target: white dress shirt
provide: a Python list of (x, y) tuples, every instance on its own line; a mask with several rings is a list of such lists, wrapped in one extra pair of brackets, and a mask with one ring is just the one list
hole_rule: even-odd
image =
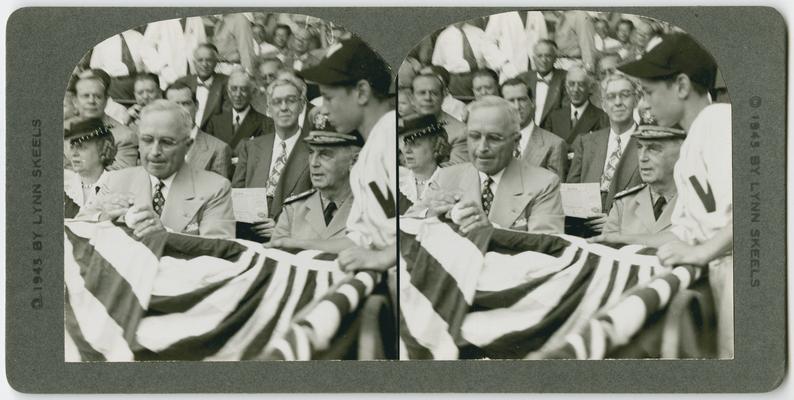
[[(285, 140), (281, 138), (278, 134), (275, 134), (272, 151), (272, 155), (270, 164), (269, 169), (268, 176), (272, 176), (275, 164), (277, 160), (281, 153), (281, 143), (286, 141), (286, 159), (288, 160), (291, 153), (295, 146), (300, 135), (300, 127), (292, 136)], [(282, 169), (282, 174), (284, 172)]]
[(214, 80), (214, 76), (212, 76), (205, 81), (202, 82), (200, 78), (197, 76), (196, 98), (198, 103), (197, 106), (197, 111), (195, 117), (195, 124), (200, 125), (202, 120), (209, 94), (209, 90)]
[(582, 118), (582, 115), (589, 104), (589, 100), (586, 100), (584, 103), (577, 107), (573, 106), (573, 104), (571, 104), (570, 113), (570, 119), (573, 120), (575, 116), (578, 123), (578, 120)]
[(614, 130), (610, 129), (608, 144), (604, 166), (603, 171), (605, 171), (607, 167), (609, 160), (610, 156), (617, 146), (617, 137), (620, 136), (620, 150), (621, 158), (625, 151), (632, 134), (633, 134), (636, 129), (636, 125), (632, 125), (632, 127), (622, 134), (618, 135)]
[[(495, 174), (489, 176), (493, 181), (490, 186), (491, 191), (495, 197), (500, 181), (505, 169), (504, 169)], [(483, 172), (479, 171), (481, 193), (485, 185), (485, 183), (489, 175)]]
[(544, 76), (537, 74), (537, 83), (535, 89), (535, 116), (534, 120), (541, 121), (543, 112), (545, 106), (547, 95), (549, 90), (549, 86), (547, 82), (551, 80), (553, 72), (551, 71)]
[(463, 56), (463, 35), (465, 35), (471, 47), (473, 55), (478, 67), (487, 67), (500, 73), (500, 82), (516, 76), (518, 72), (508, 59), (497, 46), (496, 42), (481, 29), (465, 23), (460, 29), (453, 25), (449, 26), (441, 32), (436, 41), (432, 57), (432, 64), (444, 67), (451, 73), (456, 74), (471, 72), (471, 67)]
[[(162, 180), (164, 184), (163, 188), (161, 189), (161, 193), (164, 199), (167, 201), (169, 191), (175, 177), (176, 173), (174, 173), (167, 178)], [(156, 188), (160, 181), (160, 179), (152, 175), (149, 175), (151, 184), (151, 191), (152, 197), (157, 189)]]
[(243, 110), (238, 112), (237, 110), (233, 109), (232, 110), (232, 121), (233, 127), (236, 123), (237, 124), (241, 125), (245, 119), (251, 108), (250, 104)]

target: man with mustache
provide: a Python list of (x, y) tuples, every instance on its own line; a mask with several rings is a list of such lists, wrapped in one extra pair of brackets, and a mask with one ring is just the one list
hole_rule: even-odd
[(309, 124), (300, 121), (306, 107), (306, 85), (303, 80), (290, 73), (284, 73), (267, 87), (268, 113), (274, 124), (274, 130), (251, 140), (245, 140), (237, 148), (238, 161), (232, 182), (232, 187), (267, 188), (268, 216), (261, 222), (251, 225), (238, 222), (238, 236), (262, 242), (268, 240), (272, 236), (275, 223), (281, 212), (284, 200), (311, 188), (308, 167), (308, 148), (303, 139), (308, 135)]
[(251, 100), (255, 87), (252, 77), (245, 72), (235, 71), (230, 74), (227, 84), (227, 93), (228, 101), (231, 105), (231, 110), (224, 110), (221, 114), (213, 116), (207, 126), (206, 132), (226, 142), (231, 148), (236, 150), (238, 143), (256, 137), (271, 131), (273, 121), (269, 118), (253, 109), (251, 105)]
[(601, 84), (602, 96), (609, 118), (609, 127), (577, 138), (573, 145), (574, 154), (567, 180), (568, 183), (599, 183), (601, 195), (601, 211), (588, 219), (585, 225), (596, 233), (600, 233), (613, 203), (615, 194), (641, 183), (639, 174), (636, 139), (632, 138), (637, 126), (633, 118), (639, 95), (637, 84), (625, 75), (615, 74), (604, 79)]
[(551, 112), (546, 119), (544, 128), (561, 137), (570, 146), (581, 135), (604, 128), (609, 125), (607, 116), (602, 109), (597, 107), (589, 100), (593, 89), (593, 80), (589, 73), (581, 67), (572, 67), (567, 73), (565, 80), (565, 89), (567, 96), (561, 107)]

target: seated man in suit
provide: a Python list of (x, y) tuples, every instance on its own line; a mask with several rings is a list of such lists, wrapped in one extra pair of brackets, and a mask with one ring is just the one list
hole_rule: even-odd
[(227, 94), (231, 109), (213, 116), (207, 126), (206, 132), (225, 142), (233, 149), (241, 142), (261, 135), (272, 130), (273, 121), (269, 118), (253, 109), (251, 105), (251, 97), (254, 93), (255, 87), (253, 80), (247, 73), (240, 71), (235, 71), (228, 77), (227, 88)]
[(478, 226), (489, 224), (503, 228), (542, 233), (562, 233), (564, 219), (559, 188), (560, 180), (554, 173), (515, 158), (520, 138), (519, 113), (507, 100), (494, 96), (488, 96), (470, 103), (468, 108), (467, 129), (467, 145), (472, 162), (454, 165), (440, 170), (434, 187), (428, 188), (423, 202), (416, 205), (407, 214), (422, 213), (422, 208), (428, 209), (431, 215), (450, 212), (453, 220), (466, 232)]
[(221, 113), (224, 107), (226, 100), (226, 84), (228, 80), (228, 75), (215, 72), (218, 62), (218, 51), (216, 47), (209, 43), (202, 43), (193, 51), (193, 58), (196, 74), (191, 74), (177, 80), (177, 81), (188, 85), (196, 96), (198, 102), (198, 106), (195, 121), (199, 128), (205, 131), (211, 117)]
[(133, 90), (135, 99), (135, 103), (127, 109), (128, 115), (130, 116), (129, 125), (136, 124), (139, 118), (140, 110), (154, 100), (162, 98), (162, 93), (160, 87), (159, 78), (157, 75), (150, 73), (140, 73), (135, 75), (133, 85)]
[(350, 171), (364, 142), (360, 134), (355, 130), (349, 133), (338, 133), (335, 128), (325, 121), (328, 118), (321, 114), (314, 129), (304, 141), (309, 145), (309, 165), (313, 189), (286, 199), (272, 236), (273, 240), (286, 237), (299, 241), (306, 241), (300, 247), (310, 247), (310, 242), (319, 239), (341, 238), (345, 236), (346, 223), (353, 201), (349, 178)]
[(532, 100), (536, 106), (534, 118), (536, 125), (544, 126), (550, 113), (562, 106), (565, 94), (564, 87), (566, 71), (554, 68), (557, 57), (557, 46), (554, 41), (547, 39), (541, 39), (533, 46), (533, 58), (535, 69), (520, 74), (516, 77), (526, 82), (534, 96)]
[[(78, 115), (70, 119), (64, 121), (64, 129), (69, 129), (72, 123), (91, 118), (99, 118), (112, 132), (117, 150), (114, 162), (107, 169), (113, 170), (131, 167), (136, 165), (138, 161), (138, 139), (136, 134), (129, 128), (107, 115), (104, 111), (108, 101), (108, 90), (111, 79), (103, 70), (87, 70), (80, 74), (75, 86), (76, 96), (75, 103)], [(64, 151), (64, 166), (69, 168), (68, 157), (69, 151), (65, 146)]]
[(425, 115), (432, 114), (440, 121), (446, 123), (445, 128), (448, 134), (448, 139), (452, 149), (450, 157), (450, 164), (459, 163), (468, 161), (468, 156), (466, 148), (465, 126), (458, 120), (442, 110), (442, 102), (446, 93), (446, 89), (442, 80), (438, 75), (432, 74), (420, 74), (414, 77), (412, 85), (413, 95), (413, 102), (415, 110), (420, 114)]
[(551, 112), (543, 127), (559, 136), (570, 145), (581, 135), (604, 128), (608, 126), (608, 119), (603, 110), (592, 104), (589, 100), (592, 90), (593, 82), (591, 76), (582, 67), (572, 67), (566, 75), (565, 88), (569, 102), (564, 103), (562, 107)]
[(643, 183), (615, 195), (615, 201), (604, 226), (603, 233), (590, 241), (595, 241), (615, 243), (642, 243), (642, 235), (653, 235), (668, 231), (671, 227), (671, 215), (676, 203), (677, 193), (674, 178), (674, 168), (680, 153), (680, 148), (687, 134), (681, 129), (645, 125), (639, 127), (633, 137), (637, 138), (639, 162), (639, 172)]
[(626, 76), (621, 74), (613, 74), (603, 80), (601, 86), (603, 98), (609, 117), (609, 127), (577, 138), (573, 146), (574, 154), (567, 180), (568, 183), (578, 183), (599, 182), (602, 201), (602, 212), (584, 224), (595, 232), (600, 233), (612, 206), (615, 194), (641, 183), (638, 168), (636, 139), (632, 138), (636, 126), (633, 116), (638, 100), (639, 93), (637, 84)]
[(251, 225), (238, 222), (238, 237), (259, 241), (267, 241), (271, 236), (277, 219), (281, 212), (284, 199), (303, 192), (311, 188), (308, 166), (309, 148), (303, 140), (308, 133), (310, 123), (304, 123), (302, 128), (299, 122), (306, 106), (306, 85), (303, 80), (290, 73), (284, 73), (267, 88), (269, 114), (273, 119), (276, 129), (254, 139), (243, 141), (237, 149), (238, 161), (232, 181), (233, 187), (260, 188), (267, 188), (268, 210), (269, 216), (262, 222)]
[[(204, 132), (194, 123), (193, 127), (190, 132), (190, 137), (194, 141), (186, 156), (187, 161), (196, 168), (214, 172), (228, 179), (231, 177), (232, 168), (231, 163), (232, 150), (226, 143)], [(182, 106), (189, 112), (192, 118), (195, 117), (197, 109), (197, 100), (194, 94), (187, 85), (181, 82), (177, 82), (166, 88), (166, 99)]]
[(97, 200), (86, 205), (78, 215), (77, 219), (108, 220), (124, 216), (125, 221), (139, 237), (163, 230), (206, 237), (231, 238), (234, 234), (234, 222), (229, 181), (216, 174), (192, 168), (184, 159), (192, 143), (189, 133), (193, 124), (189, 113), (179, 105), (166, 100), (157, 100), (142, 109), (139, 127), (140, 139), (141, 166), (110, 172)]
[(521, 121), (521, 125), (519, 145), (520, 158), (535, 166), (545, 168), (557, 174), (561, 181), (565, 179), (567, 171), (567, 161), (568, 145), (557, 136), (535, 125), (533, 120), (534, 112), (534, 105), (531, 99), (531, 92), (525, 82), (516, 78), (505, 81), (502, 85), (502, 97), (509, 102), (518, 110)]

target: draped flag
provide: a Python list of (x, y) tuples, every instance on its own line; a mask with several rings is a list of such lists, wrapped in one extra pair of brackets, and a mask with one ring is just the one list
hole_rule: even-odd
[(660, 265), (654, 250), (634, 244), (618, 248), (592, 243), (574, 236), (536, 234), (498, 229), (477, 231), (465, 236), (460, 234), (453, 224), (434, 218), (421, 220), (404, 217), (400, 220), (400, 350), (402, 359), (519, 358), (606, 358), (612, 349), (627, 342), (642, 326), (650, 314), (663, 308), (677, 291), (685, 288), (699, 277), (700, 269), (684, 266), (673, 270)]
[(265, 249), (253, 242), (203, 238), (165, 232), (137, 240), (127, 228), (109, 223), (66, 221), (64, 230), (65, 336), (66, 361), (203, 360), (290, 359), (312, 359), (317, 353), (327, 350), (355, 316), (363, 299), (371, 293), (381, 277), (376, 273), (362, 272), (352, 275), (339, 270), (333, 256), (310, 250), (295, 254), (275, 249)]

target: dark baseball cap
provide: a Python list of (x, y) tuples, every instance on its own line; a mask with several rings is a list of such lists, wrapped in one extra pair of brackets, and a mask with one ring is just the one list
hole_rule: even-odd
[(357, 37), (352, 37), (329, 47), (327, 54), (319, 63), (298, 73), (305, 80), (318, 84), (333, 86), (347, 86), (352, 85), (361, 80), (366, 80), (377, 91), (384, 93), (389, 93), (393, 83), (390, 68), (383, 59), (379, 56), (365, 43)]
[(717, 73), (717, 65), (713, 57), (689, 35), (684, 33), (661, 34), (661, 41), (638, 59), (617, 67), (617, 69), (626, 74), (641, 79), (659, 79), (674, 76), (681, 73), (686, 74), (692, 82), (696, 82), (708, 89), (713, 89)]

